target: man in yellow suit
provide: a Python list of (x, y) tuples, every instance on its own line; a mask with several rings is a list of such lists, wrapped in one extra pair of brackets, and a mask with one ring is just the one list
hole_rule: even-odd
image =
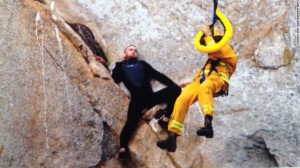
[[(188, 83), (176, 101), (172, 115), (171, 119), (168, 125), (169, 136), (166, 140), (158, 141), (157, 146), (162, 149), (165, 149), (170, 152), (175, 152), (176, 148), (176, 137), (182, 135), (183, 124), (186, 115), (190, 106), (198, 100), (205, 117), (205, 122), (204, 126), (197, 131), (197, 135), (204, 136), (208, 138), (212, 138), (213, 134), (212, 121), (214, 113), (214, 106), (213, 97), (228, 93), (229, 80), (236, 68), (237, 61), (237, 57), (232, 48), (229, 44), (227, 44), (217, 52), (208, 54), (208, 59), (206, 63), (202, 69), (198, 72), (192, 82)], [(214, 45), (217, 42), (222, 38), (221, 32), (215, 27), (213, 36), (209, 26), (205, 26), (202, 30), (206, 38), (204, 38), (206, 46)]]

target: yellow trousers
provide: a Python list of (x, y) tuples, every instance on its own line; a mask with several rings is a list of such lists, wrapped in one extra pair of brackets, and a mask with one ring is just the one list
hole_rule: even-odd
[(174, 109), (168, 126), (168, 130), (177, 134), (178, 135), (182, 135), (183, 124), (185, 119), (185, 117), (188, 111), (190, 106), (198, 100), (199, 103), (204, 114), (205, 115), (209, 115), (213, 116), (214, 112), (214, 108), (213, 95), (214, 95), (220, 92), (225, 85), (227, 85), (221, 77), (221, 76), (214, 71), (206, 78), (206, 79), (201, 85), (200, 82), (200, 78), (195, 80), (184, 88), (180, 95), (177, 99), (175, 103)]

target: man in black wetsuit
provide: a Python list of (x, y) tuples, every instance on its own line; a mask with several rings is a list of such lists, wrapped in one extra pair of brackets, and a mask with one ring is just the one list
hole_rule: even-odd
[[(154, 69), (149, 64), (144, 61), (138, 59), (138, 51), (135, 45), (129, 45), (124, 51), (125, 60), (121, 62), (117, 62), (115, 66), (112, 71), (112, 77), (116, 83), (123, 82), (126, 87), (130, 93), (130, 102), (128, 110), (127, 119), (126, 123), (121, 132), (120, 137), (120, 145), (119, 158), (122, 159), (130, 158), (130, 155), (128, 147), (130, 139), (137, 128), (139, 119), (141, 119), (143, 112), (144, 112), (157, 104), (166, 103), (167, 107), (163, 111), (165, 112), (164, 117), (168, 119), (173, 111), (174, 104), (176, 99), (181, 93), (181, 88), (170, 79), (163, 74)], [(167, 87), (157, 92), (153, 92), (150, 82), (151, 78), (158, 81)]]

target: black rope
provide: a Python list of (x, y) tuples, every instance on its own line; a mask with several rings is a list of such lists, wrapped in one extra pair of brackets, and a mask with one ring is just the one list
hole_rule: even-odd
[(216, 14), (216, 12), (218, 4), (218, 0), (213, 0), (214, 4), (213, 13), (212, 24), (210, 25), (209, 26), (212, 33), (212, 35), (214, 35), (214, 31), (213, 30), (214, 26), (217, 21), (218, 19), (219, 21), (219, 18)]
[(216, 22), (218, 18), (216, 14), (216, 10), (218, 5), (218, 1), (216, 0), (214, 0), (214, 4), (213, 15), (212, 24), (216, 24), (214, 23)]

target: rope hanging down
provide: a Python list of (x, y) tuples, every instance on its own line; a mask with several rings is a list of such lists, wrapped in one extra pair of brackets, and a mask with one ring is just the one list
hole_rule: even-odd
[(213, 26), (216, 22), (217, 20), (216, 9), (217, 11), (218, 1), (217, 0), (214, 0), (214, 6), (213, 13), (212, 24)]
[[(214, 24), (219, 20), (224, 28), (224, 35), (222, 39), (220, 41), (213, 45), (209, 46), (205, 46), (200, 43), (200, 42), (204, 37), (203, 31), (198, 32), (198, 33), (195, 39), (195, 45), (197, 49), (201, 52), (206, 53), (213, 53), (218, 51), (226, 44), (231, 40), (233, 33), (233, 29), (232, 25), (226, 16), (221, 12), (217, 9), (218, 1), (216, 0), (214, 0), (214, 6), (212, 23), (210, 26), (211, 30), (213, 30)], [(212, 32), (213, 33), (215, 31), (212, 31)]]

